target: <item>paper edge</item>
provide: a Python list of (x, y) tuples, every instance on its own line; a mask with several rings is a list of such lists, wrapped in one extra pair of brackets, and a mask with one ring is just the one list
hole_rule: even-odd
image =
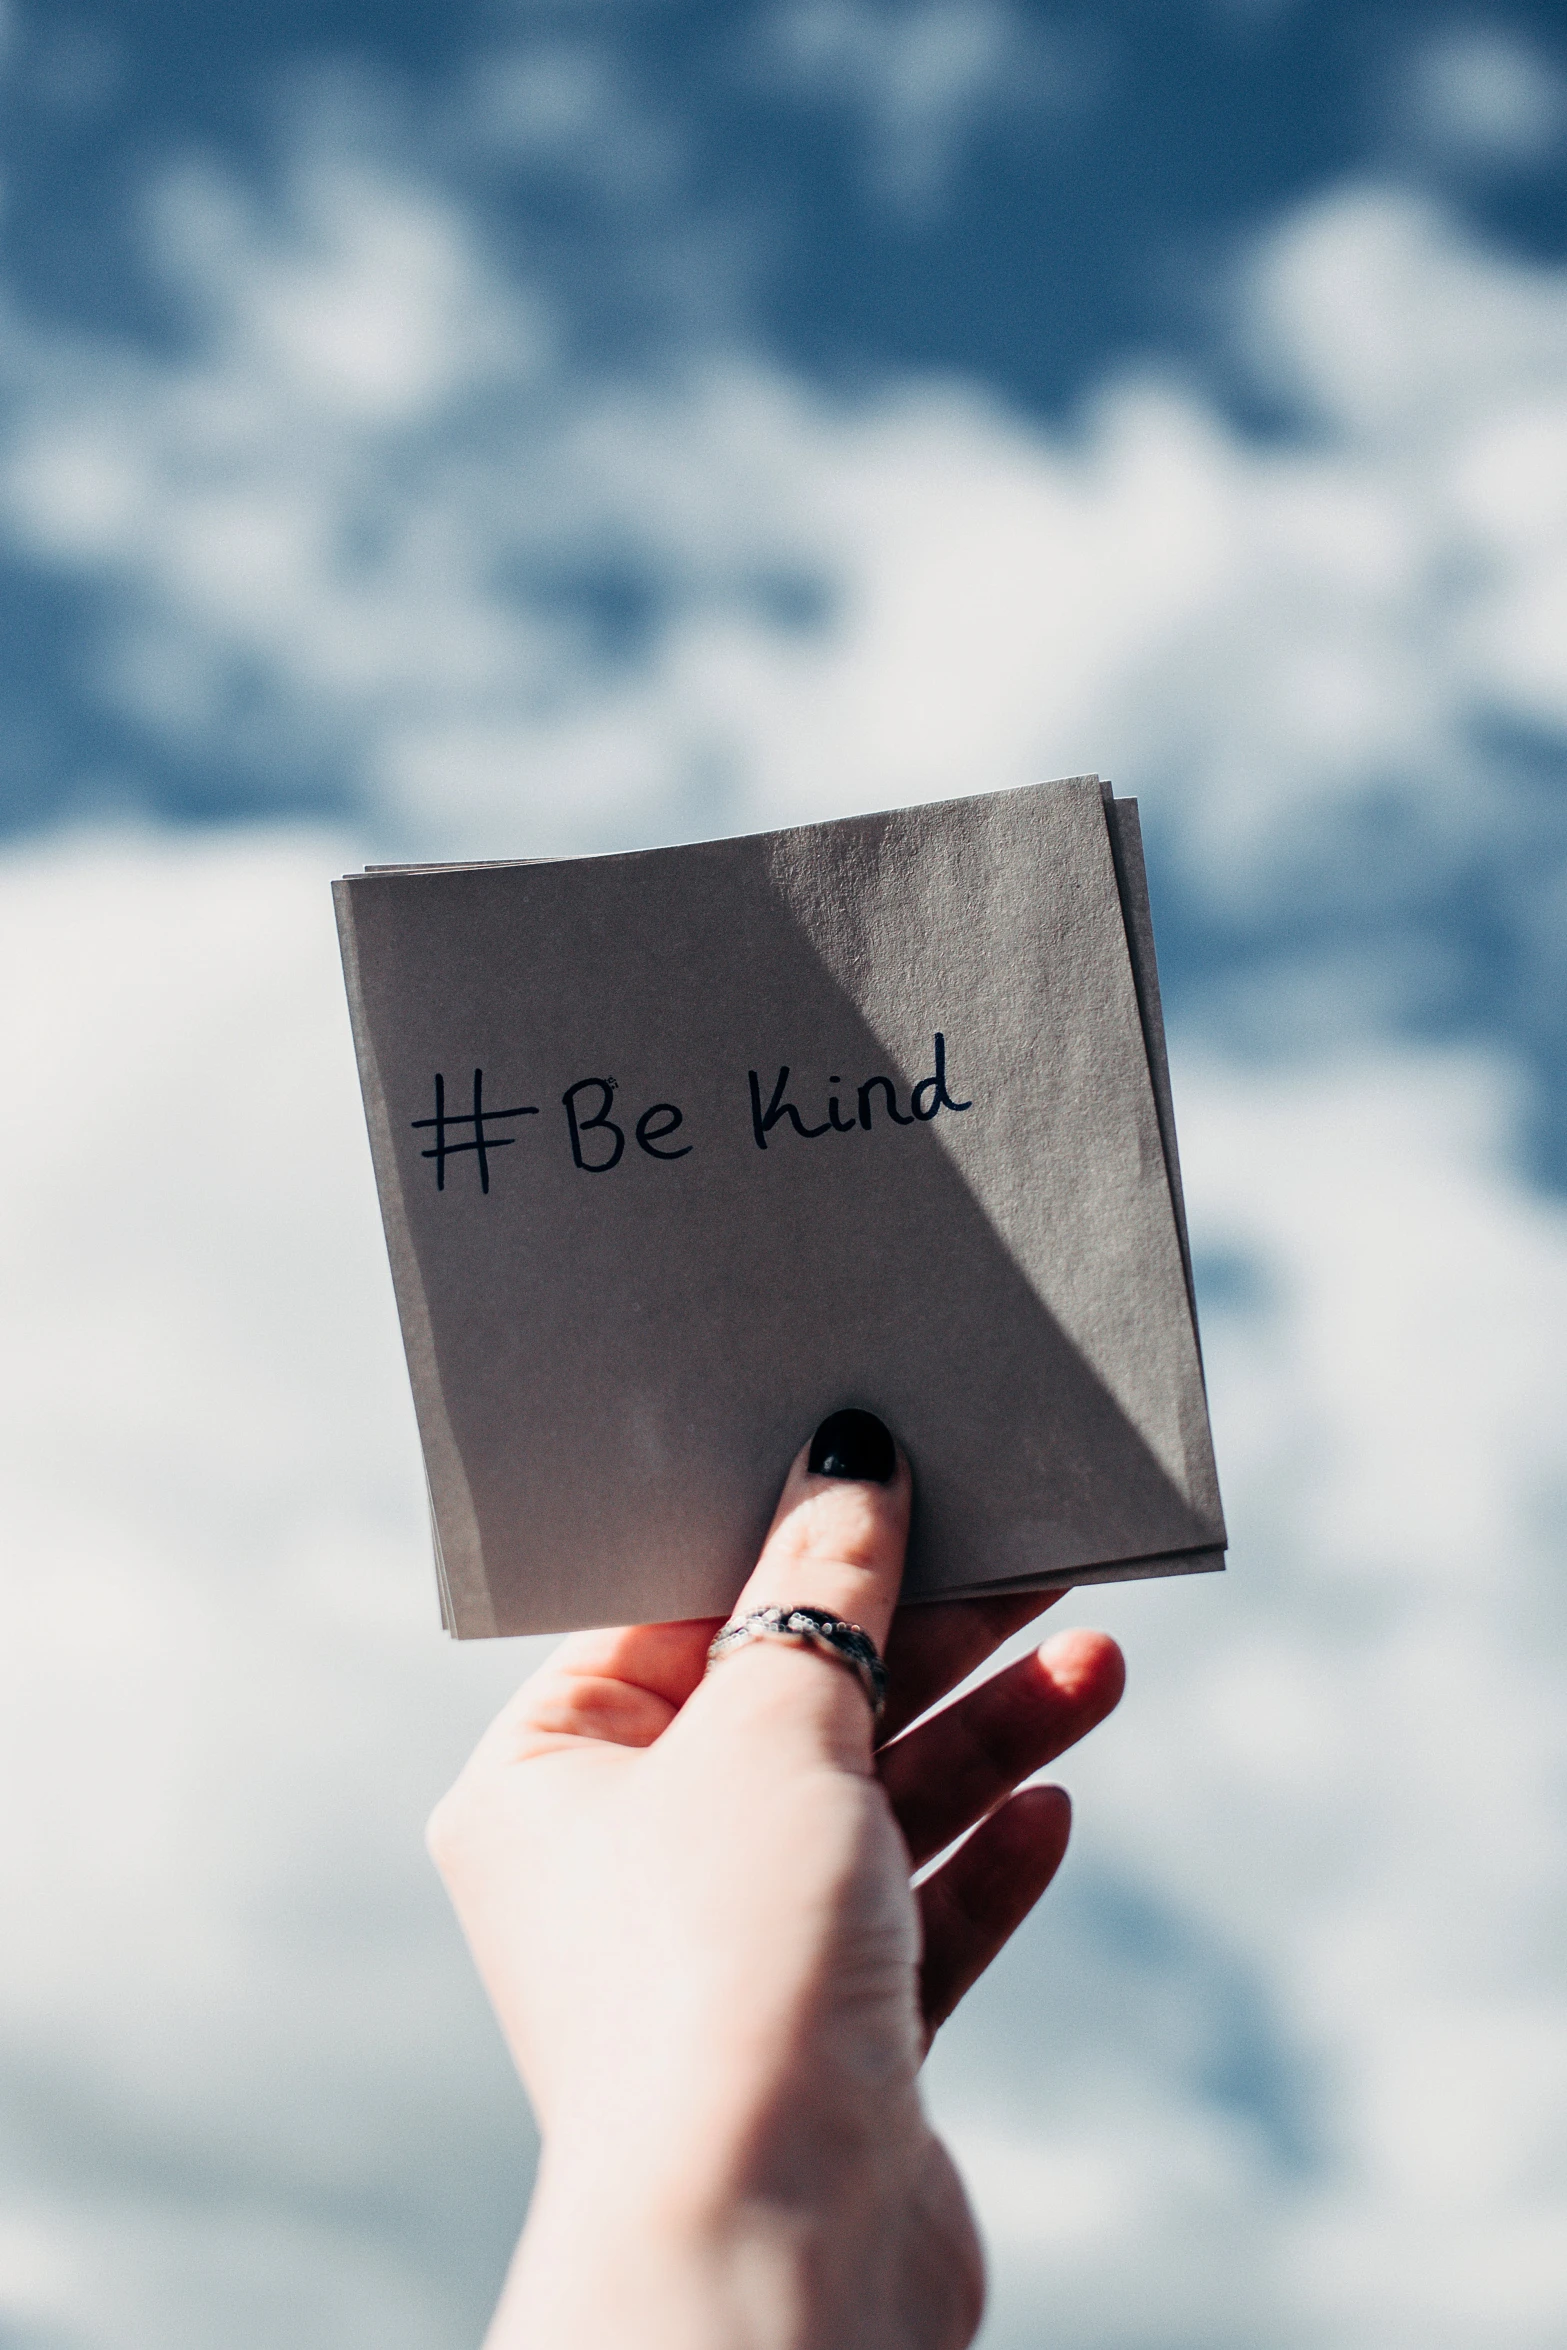
[[(438, 1597), (443, 1627), (455, 1638), (492, 1637), (498, 1633), (494, 1604), (484, 1572), (477, 1522), (459, 1452), (445, 1419), (438, 1374), (429, 1346), (432, 1326), (416, 1252), (408, 1228), (384, 1090), (364, 1006), (350, 876), (334, 881), (332, 892), (350, 1021), (377, 1195), (419, 1435), (429, 1512)], [(455, 1575), (438, 1524), (428, 1457), (432, 1444), (440, 1450), (469, 1525), (469, 1539)]]
[(1197, 1445), (1203, 1480), (1211, 1492), (1216, 1535), (1221, 1548), (1229, 1541), (1218, 1474), (1183, 1189), (1151, 911), (1136, 798), (1117, 799), (1108, 781), (1101, 786), (1109, 841), (1162, 1151), (1167, 1187), (1184, 1280), (1201, 1397), (1200, 1424), (1188, 1416), (1184, 1435), (1190, 1479), (1193, 1469), (1193, 1444)]
[(951, 794), (944, 798), (904, 802), (798, 824), (620, 850), (595, 852), (572, 858), (523, 857), (413, 864), (367, 865), (355, 873), (341, 877), (346, 883), (406, 876), (438, 876), (534, 867), (547, 864), (574, 865), (604, 865), (640, 858), (653, 858), (750, 841), (784, 841), (806, 833), (817, 833), (922, 811), (937, 815), (979, 800), (996, 801), (1079, 785), (1092, 785), (1103, 799), (1109, 789), (1097, 773), (1087, 772), (991, 790)]
[(1160, 990), (1155, 942), (1137, 799), (1116, 797), (1106, 783), (1105, 802), (1112, 855), (1149, 1068), (1200, 1368), (1201, 1341)]
[(910, 1596), (902, 1604), (918, 1606), (956, 1602), (972, 1598), (1019, 1596), (1035, 1591), (1062, 1591), (1085, 1585), (1227, 1571), (1227, 1545), (1198, 1547), (1188, 1551), (1152, 1554), (1147, 1557), (1059, 1571), (1037, 1577), (1029, 1575), (969, 1586), (959, 1593)]

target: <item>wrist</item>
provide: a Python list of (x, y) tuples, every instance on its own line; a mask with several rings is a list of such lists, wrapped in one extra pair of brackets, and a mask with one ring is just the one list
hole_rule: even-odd
[(634, 2193), (622, 2193), (613, 2172), (554, 2160), (545, 2152), (523, 2234), (485, 2350), (816, 2350), (834, 2338), (811, 2323), (811, 2228), (798, 2219), (675, 2187), (659, 2192), (642, 2179)]
[(922, 2280), (928, 2255), (949, 2230), (972, 2239), (966, 2204), (944, 2157), (922, 2128), (918, 2158), (930, 2177), (911, 2201), (931, 2222), (910, 2242), (907, 2160), (859, 2166), (852, 2190), (798, 2193), (698, 2180), (690, 2170), (651, 2189), (645, 2169), (624, 2193), (613, 2166), (545, 2153), (526, 2226), (485, 2350), (843, 2350), (911, 2350), (911, 2345), (967, 2343), (978, 2321), (978, 2306), (939, 2317)]

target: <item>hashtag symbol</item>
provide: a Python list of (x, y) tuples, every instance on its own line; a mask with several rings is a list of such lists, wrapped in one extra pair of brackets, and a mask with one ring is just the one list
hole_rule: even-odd
[[(485, 1127), (494, 1121), (539, 1114), (536, 1106), (520, 1106), (498, 1110), (483, 1107), (483, 1069), (474, 1068), (471, 1113), (448, 1113), (443, 1074), (434, 1074), (435, 1116), (409, 1121), (415, 1129), (434, 1128), (434, 1147), (423, 1149), (420, 1156), (435, 1161), (437, 1190), (444, 1190), (447, 1158), (467, 1152), (476, 1153), (482, 1193), (489, 1192), (489, 1152), (509, 1145), (517, 1138), (488, 1135)], [(454, 1142), (448, 1139), (449, 1129), (472, 1126), (472, 1139)]]

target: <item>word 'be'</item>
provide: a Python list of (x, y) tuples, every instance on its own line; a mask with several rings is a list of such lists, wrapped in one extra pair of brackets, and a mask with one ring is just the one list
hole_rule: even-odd
[[(482, 1069), (474, 1068), (471, 1112), (448, 1111), (443, 1073), (434, 1075), (435, 1115), (409, 1121), (415, 1129), (434, 1129), (434, 1144), (420, 1155), (435, 1162), (437, 1190), (445, 1190), (447, 1160), (470, 1151), (476, 1155), (481, 1189), (487, 1195), (490, 1185), (489, 1154), (514, 1143), (517, 1137), (489, 1132), (496, 1122), (539, 1115), (538, 1105), (520, 1105), (505, 1109), (484, 1107)], [(625, 1132), (608, 1114), (616, 1087), (614, 1079), (590, 1078), (576, 1082), (562, 1095), (574, 1163), (586, 1173), (606, 1172), (618, 1164), (625, 1147)], [(659, 1146), (683, 1124), (683, 1113), (672, 1103), (654, 1103), (636, 1120), (636, 1143), (653, 1159), (672, 1160), (688, 1155), (691, 1145), (668, 1149)], [(594, 1131), (613, 1136), (607, 1154), (590, 1158), (583, 1153), (583, 1138)], [(577, 1097), (596, 1090), (600, 1101), (590, 1117), (579, 1114)], [(471, 1139), (451, 1141), (452, 1129), (473, 1128)]]

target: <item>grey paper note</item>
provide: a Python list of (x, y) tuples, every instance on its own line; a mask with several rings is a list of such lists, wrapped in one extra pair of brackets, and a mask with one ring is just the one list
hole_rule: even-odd
[(1135, 810), (1085, 779), (749, 838), (590, 860), (371, 872), (337, 884), (340, 927), (371, 1141), (426, 1461), (446, 1622), (460, 1636), (726, 1613), (750, 1567), (790, 1457), (827, 1410), (854, 1403), (880, 1412), (910, 1451), (918, 1496), (905, 1595), (916, 1598), (1217, 1567), (1225, 1545), (1191, 1300), (1174, 1131)]

